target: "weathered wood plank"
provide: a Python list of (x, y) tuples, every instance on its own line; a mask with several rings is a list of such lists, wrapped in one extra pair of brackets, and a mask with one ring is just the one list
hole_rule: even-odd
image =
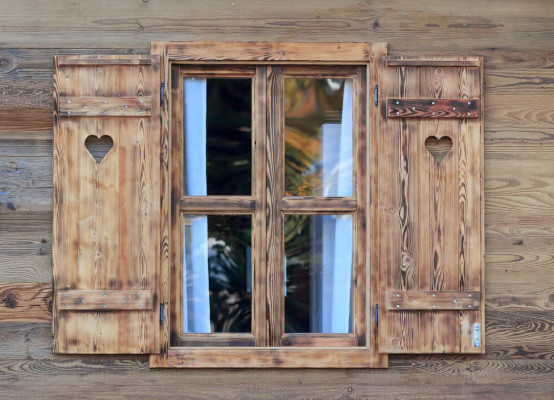
[(237, 348), (224, 347), (216, 349), (202, 348), (169, 348), (168, 367), (189, 368), (216, 368), (220, 367), (231, 368), (382, 368), (386, 366), (373, 358), (371, 352), (368, 348), (352, 347), (335, 348), (313, 347), (306, 348), (296, 347), (267, 347)]
[(477, 291), (468, 291), (464, 292), (460, 291), (387, 291), (386, 295), (387, 297), (387, 310), (442, 310), (456, 310), (469, 309), (476, 310), (480, 308), (480, 293)]
[(134, 310), (143, 311), (152, 309), (152, 292), (149, 290), (59, 290), (57, 294), (56, 306), (59, 311), (64, 311), (68, 312), (77, 311), (89, 311), (93, 310), (97, 311), (120, 310)]
[(390, 118), (479, 118), (480, 106), (479, 100), (445, 99), (391, 99), (389, 98), (387, 102), (387, 116)]
[(0, 321), (50, 321), (52, 317), (52, 288), (50, 283), (9, 283), (11, 284), (0, 283)]
[(74, 117), (99, 116), (112, 117), (116, 116), (125, 117), (146, 117), (152, 115), (152, 100), (151, 96), (119, 97), (90, 97), (83, 96), (79, 97), (60, 97), (58, 105), (58, 111), (61, 117)]
[(184, 213), (229, 213), (233, 214), (240, 213), (251, 213), (254, 211), (255, 201), (253, 197), (247, 196), (193, 196), (180, 197), (178, 208)]

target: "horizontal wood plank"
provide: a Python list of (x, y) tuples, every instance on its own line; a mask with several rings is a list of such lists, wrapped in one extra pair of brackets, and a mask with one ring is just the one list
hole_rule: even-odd
[(311, 334), (297, 333), (284, 334), (281, 340), (282, 346), (316, 347), (356, 347), (358, 344), (358, 337), (354, 334), (331, 334), (315, 333)]
[(398, 310), (407, 310), (461, 310), (465, 309), (478, 310), (480, 305), (480, 300), (481, 296), (479, 291), (386, 291), (387, 301), (386, 308), (391, 311)]
[(387, 366), (378, 363), (378, 358), (371, 357), (371, 351), (367, 348), (346, 347), (341, 349), (316, 347), (307, 348), (295, 347), (274, 347), (236, 348), (229, 347), (225, 348), (169, 348), (167, 367), (188, 368), (217, 368), (221, 367), (230, 368), (382, 368)]
[(467, 118), (472, 119), (479, 118), (480, 110), (480, 101), (474, 99), (470, 100), (456, 99), (387, 99), (387, 116), (390, 118)]
[(249, 61), (264, 62), (283, 61), (288, 62), (292, 61), (327, 62), (339, 63), (344, 62), (367, 62), (371, 56), (371, 45), (367, 43), (294, 43), (252, 42), (171, 42), (168, 46), (168, 53), (170, 58), (175, 60), (198, 61)]
[(320, 213), (326, 213), (331, 214), (352, 212), (356, 210), (356, 200), (352, 198), (314, 197), (286, 197), (281, 200), (281, 210), (287, 214)]
[(185, 196), (180, 199), (180, 210), (184, 213), (203, 214), (201, 213), (210, 214), (216, 213), (221, 214), (235, 214), (252, 213), (255, 206), (255, 202), (253, 198), (249, 196)]
[(85, 117), (103, 116), (110, 117), (116, 116), (121, 117), (142, 117), (151, 116), (152, 112), (152, 98), (149, 96), (138, 96), (134, 97), (61, 97), (58, 102), (60, 116)]
[(152, 65), (152, 58), (146, 57), (128, 56), (124, 55), (118, 56), (86, 55), (79, 55), (75, 56), (63, 56), (57, 57), (59, 66), (89, 66), (112, 65)]
[(255, 346), (255, 338), (253, 334), (237, 333), (208, 333), (206, 334), (181, 334), (179, 338), (179, 347), (226, 347)]
[(398, 58), (388, 58), (386, 61), (386, 66), (395, 67), (401, 66), (408, 67), (480, 67), (480, 61), (478, 57), (464, 57), (465, 59), (442, 57), (440, 59), (430, 58), (404, 58), (400, 57)]
[(57, 306), (60, 311), (81, 311), (138, 310), (152, 310), (152, 298), (150, 290), (60, 290), (57, 294)]
[(9, 283), (11, 284), (0, 283), (0, 321), (51, 321), (52, 317), (52, 290), (51, 283)]

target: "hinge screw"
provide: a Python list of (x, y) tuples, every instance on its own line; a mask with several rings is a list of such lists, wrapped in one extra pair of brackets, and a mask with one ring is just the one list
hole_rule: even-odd
[(83, 105), (85, 106), (82, 108), (86, 109), (87, 107), (87, 105)]
[(109, 101), (105, 100), (104, 99), (104, 103), (107, 103)]
[(453, 110), (456, 110), (456, 107), (453, 107)]
[(431, 306), (434, 308), (436, 308), (436, 305)]
[(124, 108), (127, 109), (128, 107), (128, 105), (125, 105)]
[(85, 299), (80, 300), (84, 303), (85, 301)]

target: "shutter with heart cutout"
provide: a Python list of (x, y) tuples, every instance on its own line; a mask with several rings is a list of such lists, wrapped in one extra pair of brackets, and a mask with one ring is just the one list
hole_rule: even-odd
[(379, 310), (378, 333), (379, 351), (385, 353), (484, 353), (484, 282), (483, 175), (483, 138), (482, 59), (476, 57), (444, 58), (385, 58), (380, 60), (378, 119), (378, 188), (376, 208), (378, 247), (373, 255), (379, 266)]
[(160, 131), (159, 56), (101, 56), (59, 56), (55, 60), (54, 160), (53, 250), (54, 294), (53, 321), (54, 353), (95, 353), (159, 353), (160, 174)]

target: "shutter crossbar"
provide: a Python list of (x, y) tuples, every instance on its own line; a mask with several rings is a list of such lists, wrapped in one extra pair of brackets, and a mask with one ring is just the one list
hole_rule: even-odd
[(418, 310), (478, 310), (480, 307), (480, 292), (476, 291), (386, 291), (387, 303), (387, 310), (393, 311)]
[(59, 311), (98, 311), (121, 310), (136, 310), (140, 311), (152, 309), (151, 290), (62, 290), (57, 292), (57, 306)]
[(152, 115), (152, 99), (150, 96), (118, 97), (99, 96), (97, 97), (60, 97), (58, 104), (59, 116), (67, 117), (147, 117)]
[(475, 119), (479, 118), (480, 110), (480, 101), (477, 99), (388, 99), (387, 104), (387, 118), (442, 118)]

